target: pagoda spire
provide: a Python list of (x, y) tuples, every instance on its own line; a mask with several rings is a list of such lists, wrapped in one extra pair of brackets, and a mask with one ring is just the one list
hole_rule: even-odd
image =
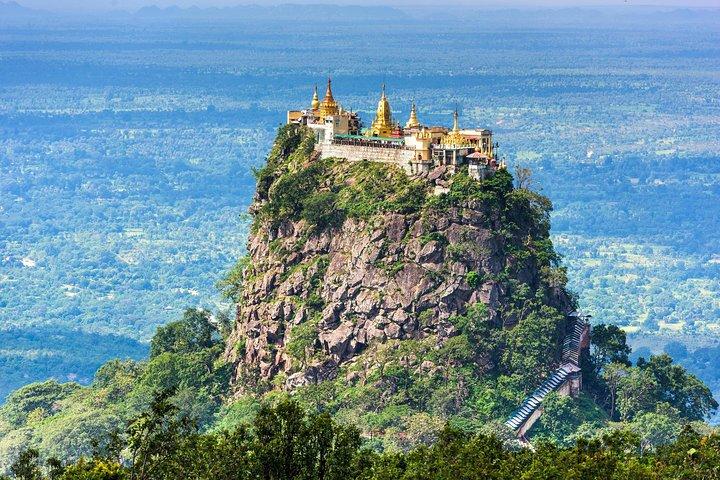
[(318, 94), (317, 85), (314, 86), (314, 91), (311, 104), (311, 109), (314, 111), (318, 110), (320, 104)]
[(331, 85), (331, 79), (332, 78), (328, 77), (326, 90), (325, 97), (323, 101), (324, 102), (334, 102)]
[(459, 116), (456, 108), (453, 113), (453, 128), (448, 134), (443, 137), (443, 143), (447, 145), (460, 146), (467, 145), (468, 141), (461, 132), (459, 126)]
[(388, 137), (392, 135), (395, 125), (393, 124), (392, 117), (391, 108), (385, 92), (385, 85), (383, 82), (381, 90), (381, 96), (377, 107), (376, 114), (371, 126), (366, 133), (369, 136), (373, 136)]
[(331, 116), (338, 114), (339, 110), (337, 102), (334, 100), (332, 92), (331, 83), (331, 79), (332, 78), (328, 77), (326, 90), (325, 97), (319, 105), (319, 116), (323, 118)]
[(416, 128), (420, 126), (420, 123), (417, 117), (416, 106), (414, 100), (412, 102), (410, 114), (409, 118), (405, 126), (405, 128)]

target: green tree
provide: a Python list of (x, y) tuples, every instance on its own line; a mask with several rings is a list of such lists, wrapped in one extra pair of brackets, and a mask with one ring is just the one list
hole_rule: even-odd
[(638, 434), (641, 440), (641, 447), (643, 451), (655, 448), (657, 446), (669, 444), (677, 438), (682, 429), (682, 423), (678, 411), (666, 404), (659, 404), (655, 412), (647, 412), (637, 415), (629, 425), (628, 428), (632, 431)]
[(307, 415), (296, 402), (284, 400), (273, 407), (265, 406), (261, 408), (253, 425), (256, 436), (254, 450), (258, 461), (260, 478), (268, 480), (290, 479), (315, 480), (345, 480), (353, 477), (357, 462), (356, 455), (361, 443), (359, 432), (353, 426), (342, 426), (335, 424), (327, 414)]
[(664, 480), (687, 479), (719, 479), (720, 463), (720, 434), (714, 433), (708, 436), (702, 436), (687, 425), (674, 443), (659, 447), (655, 456), (655, 465), (658, 472), (658, 478)]
[(189, 353), (210, 348), (222, 340), (216, 327), (211, 321), (211, 313), (205, 310), (187, 309), (181, 320), (159, 327), (151, 342), (150, 358), (155, 357), (163, 353)]
[(657, 394), (659, 389), (658, 383), (652, 373), (638, 368), (631, 368), (626, 375), (619, 380), (618, 385), (617, 402), (620, 415), (623, 420), (631, 420), (637, 415), (646, 412), (654, 411), (658, 398)]
[[(626, 333), (614, 325), (608, 325), (600, 324), (592, 328), (590, 351), (581, 353), (581, 365), (583, 376), (583, 383), (584, 389), (593, 395), (597, 402), (605, 407), (612, 419), (616, 414), (616, 403), (617, 381), (616, 375), (622, 374), (622, 366), (629, 367), (631, 364), (629, 360), (630, 347), (626, 344)], [(611, 372), (606, 375), (603, 371), (611, 365)], [(612, 386), (607, 384), (608, 380), (616, 381)]]
[(554, 360), (558, 357), (560, 347), (556, 339), (560, 337), (560, 332), (564, 326), (564, 316), (551, 307), (543, 306), (539, 311), (531, 313), (520, 321), (514, 328), (505, 331), (505, 346), (502, 356), (502, 368), (507, 373), (520, 375), (525, 378), (528, 386), (533, 386), (537, 384), (537, 380), (546, 377), (550, 371)]
[(106, 460), (100, 460), (96, 459), (92, 460), (80, 459), (78, 462), (65, 468), (60, 480), (126, 480), (128, 477), (127, 472), (119, 463)]
[(10, 472), (16, 480), (43, 480), (42, 471), (39, 464), (39, 451), (36, 449), (30, 448), (21, 452), (10, 468)]
[(609, 395), (609, 403), (610, 407), (609, 414), (610, 419), (615, 419), (617, 398), (617, 392), (622, 378), (628, 374), (628, 368), (625, 364), (612, 362), (606, 365), (601, 373), (601, 377), (605, 384)]
[(598, 373), (606, 365), (610, 363), (619, 363), (630, 366), (629, 356), (631, 349), (627, 344), (626, 333), (616, 325), (608, 325), (600, 324), (593, 327), (591, 331), (591, 349), (592, 361)]
[(180, 472), (175, 471), (177, 466), (173, 461), (184, 436), (194, 433), (194, 426), (190, 420), (186, 418), (178, 417), (178, 409), (170, 400), (175, 391), (165, 390), (155, 395), (148, 411), (144, 412), (132, 421), (128, 428), (128, 445), (131, 456), (131, 472), (130, 479), (135, 480), (146, 480), (166, 478), (181, 478)]
[(689, 373), (681, 366), (673, 363), (672, 359), (667, 353), (655, 356), (651, 356), (649, 360), (638, 367), (653, 377), (657, 385), (656, 399), (658, 403), (663, 402), (678, 410), (680, 417), (690, 420), (702, 420), (717, 410), (718, 404), (708, 387), (695, 376)]
[(24, 424), (28, 416), (31, 412), (38, 411), (46, 413), (50, 413), (57, 408), (59, 402), (66, 398), (81, 387), (76, 383), (60, 383), (55, 380), (48, 380), (48, 381), (30, 384), (15, 391), (8, 397), (5, 404), (2, 408), (3, 417), (16, 426)]

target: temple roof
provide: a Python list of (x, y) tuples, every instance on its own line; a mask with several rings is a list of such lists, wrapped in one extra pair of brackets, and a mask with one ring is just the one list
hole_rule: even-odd
[(453, 128), (443, 139), (443, 143), (449, 145), (454, 145), (459, 146), (469, 144), (467, 139), (460, 131), (459, 126), (458, 113), (455, 109), (453, 116)]
[(337, 115), (339, 110), (336, 102), (333, 97), (331, 85), (331, 79), (332, 78), (328, 77), (326, 91), (325, 96), (319, 106), (319, 113), (322, 118), (328, 116)]
[(311, 103), (311, 107), (313, 111), (318, 109), (320, 104), (318, 96), (317, 85), (314, 86), (314, 91)]
[(416, 108), (415, 102), (413, 101), (412, 103), (410, 115), (408, 120), (405, 126), (405, 128), (416, 128), (420, 126), (420, 123), (417, 117)]

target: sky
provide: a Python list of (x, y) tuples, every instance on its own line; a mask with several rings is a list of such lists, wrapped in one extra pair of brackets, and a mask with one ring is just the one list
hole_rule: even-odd
[[(117, 9), (134, 11), (144, 6), (155, 5), (162, 7), (176, 5), (183, 7), (196, 6), (202, 7), (217, 6), (229, 6), (243, 4), (272, 5), (286, 3), (294, 3), (372, 5), (407, 6), (417, 5), (428, 6), (437, 5), (437, 0), (252, 0), (248, 1), (228, 0), (15, 0), (22, 6), (39, 9), (55, 11), (99, 11)], [(447, 0), (442, 5), (510, 7), (527, 6), (531, 7), (614, 6), (629, 4), (636, 5), (703, 7), (720, 7), (720, 0)]]

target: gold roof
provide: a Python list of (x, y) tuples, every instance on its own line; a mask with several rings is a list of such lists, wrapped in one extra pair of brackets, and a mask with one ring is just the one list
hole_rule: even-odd
[(420, 123), (417, 117), (416, 108), (415, 102), (413, 100), (409, 118), (405, 126), (405, 128), (416, 128), (420, 126)]
[(464, 135), (461, 134), (459, 127), (458, 113), (456, 109), (453, 114), (453, 128), (448, 134), (443, 137), (443, 143), (447, 145), (461, 146), (469, 144)]
[(368, 135), (385, 137), (391, 135), (395, 127), (395, 126), (392, 120), (391, 108), (385, 93), (385, 84), (382, 85), (381, 97), (378, 103), (375, 119), (373, 120), (372, 124), (367, 133)]
[(324, 118), (328, 116), (337, 115), (339, 110), (336, 102), (333, 97), (331, 86), (331, 78), (328, 78), (326, 91), (325, 96), (319, 106), (319, 115)]
[(320, 104), (318, 96), (317, 85), (314, 86), (314, 91), (311, 104), (311, 108), (313, 111), (318, 110)]

